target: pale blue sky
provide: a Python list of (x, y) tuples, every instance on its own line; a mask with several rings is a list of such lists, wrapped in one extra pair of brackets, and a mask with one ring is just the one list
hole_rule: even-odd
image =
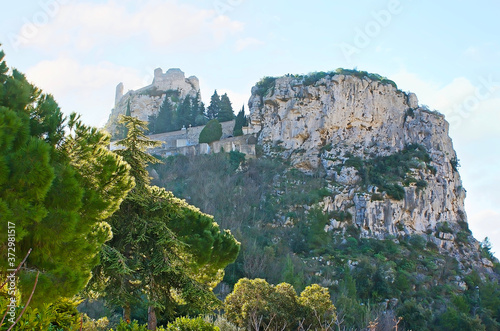
[(402, 90), (415, 92), (421, 103), (444, 113), (451, 124), (450, 132), (462, 166), (460, 170), (468, 196), (466, 203), (470, 226), (479, 241), (489, 236), (496, 252), (500, 252), (500, 196), (497, 192), (500, 185), (500, 67), (498, 63), (500, 56), (500, 2), (491, 0), (467, 1), (392, 0), (386, 1), (362, 1), (312, 0), (308, 1), (232, 0), (187, 1), (149, 0), (27, 0), (2, 4), (0, 25), (0, 42), (7, 56), (8, 64), (26, 73), (31, 81), (56, 97), (64, 112), (78, 111), (87, 123), (99, 126), (105, 122), (113, 105), (115, 85), (123, 81), (126, 91), (151, 83), (154, 68), (180, 67), (188, 76), (195, 75), (200, 79), (203, 99), (207, 102), (214, 89), (228, 93), (236, 110), (248, 101), (251, 86), (263, 76), (333, 70), (339, 67), (354, 68), (375, 72), (393, 79)]

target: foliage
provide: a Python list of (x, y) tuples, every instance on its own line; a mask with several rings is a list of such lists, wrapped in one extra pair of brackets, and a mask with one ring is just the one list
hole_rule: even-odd
[(247, 119), (244, 113), (244, 105), (236, 117), (235, 124), (233, 131), (233, 135), (235, 136), (239, 136), (243, 135), (243, 130), (241, 129), (245, 126), (247, 126)]
[(93, 319), (89, 318), (85, 313), (82, 327), (82, 331), (102, 331), (106, 330), (106, 329), (109, 324), (109, 320), (106, 316), (98, 319), (98, 320)]
[[(231, 229), (237, 239), (242, 242), (242, 251), (235, 263), (228, 267), (223, 282), (231, 286), (243, 278), (261, 278), (272, 284), (289, 283), (299, 290), (315, 283), (328, 288), (332, 293), (337, 317), (334, 323), (342, 329), (365, 329), (369, 323), (377, 319), (382, 327), (384, 319), (405, 316), (398, 326), (422, 330), (440, 329), (440, 318), (452, 301), (453, 295), (462, 293), (470, 311), (457, 315), (474, 319), (476, 314), (487, 330), (495, 330), (500, 319), (500, 287), (495, 279), (489, 280), (487, 274), (469, 280), (453, 256), (439, 253), (431, 234), (391, 237), (384, 239), (362, 238), (360, 229), (346, 209), (325, 211), (320, 203), (324, 197), (335, 197), (335, 184), (319, 172), (308, 174), (292, 169), (285, 159), (266, 157), (246, 160), (238, 169), (231, 162), (229, 153), (192, 157), (179, 156), (166, 158), (165, 163), (153, 166), (160, 178), (155, 182), (174, 191), (176, 195), (188, 198), (189, 202), (200, 207), (204, 212), (213, 213), (222, 227)], [(405, 169), (430, 170), (428, 154), (417, 146), (391, 158), (381, 158), (381, 164), (386, 166), (387, 172), (376, 170), (372, 174), (404, 182)], [(325, 232), (325, 225), (329, 225), (331, 219), (347, 223), (345, 231), (334, 229)], [(359, 166), (374, 169), (378, 160), (374, 159), (358, 161)], [(261, 328), (273, 317), (265, 310)], [(458, 279), (467, 281), (466, 293), (458, 285)], [(249, 300), (258, 300), (257, 296), (248, 295)], [(269, 307), (270, 298), (263, 307)], [(406, 302), (414, 298), (415, 302)], [(257, 316), (258, 310), (251, 316)]]
[(332, 320), (335, 320), (335, 307), (331, 301), (329, 292), (327, 288), (322, 287), (317, 284), (313, 284), (305, 288), (305, 289), (300, 295), (299, 300), (299, 304), (305, 308), (305, 325), (310, 325), (314, 328), (321, 328), (326, 323)]
[(165, 98), (161, 105), (157, 114), (150, 115), (148, 118), (148, 129), (150, 133), (154, 134), (173, 131), (177, 129), (175, 122), (175, 118), (177, 114), (174, 114), (174, 106), (171, 102), (169, 97), (165, 96)]
[(191, 319), (186, 317), (179, 317), (174, 321), (168, 324), (165, 330), (170, 331), (220, 331), (219, 327), (215, 326), (212, 324), (206, 321), (201, 317)]
[(90, 271), (97, 261), (102, 244), (112, 236), (109, 225), (105, 220), (118, 209), (121, 201), (133, 186), (133, 180), (129, 175), (129, 166), (118, 156), (108, 150), (110, 140), (107, 135), (82, 123), (76, 113), (65, 119), (53, 96), (43, 93), (27, 81), (24, 75), (14, 69), (11, 73), (7, 73), (7, 67), (0, 52), (0, 215), (2, 230), (0, 236), (0, 251), (6, 258), (8, 249), (7, 230), (8, 224), (15, 225), (16, 242), (15, 253), (17, 259), (8, 267), (3, 264), (2, 271), (16, 266), (32, 247), (32, 252), (18, 276), (23, 303), (31, 292), (36, 274), (40, 271), (37, 287), (32, 302), (33, 307), (42, 307), (44, 303), (54, 302), (60, 297), (72, 297), (83, 288), (91, 276)]
[(219, 122), (224, 122), (233, 120), (235, 117), (233, 109), (227, 93), (225, 93), (225, 94), (221, 96), (220, 103), (220, 109), (217, 115), (217, 118)]
[[(179, 100), (180, 92), (176, 90), (170, 90), (165, 92), (164, 100), (157, 113), (153, 114), (148, 117), (148, 132), (151, 134), (155, 134), (180, 130), (182, 128), (188, 128), (191, 126), (196, 126), (205, 125), (208, 120), (205, 118), (205, 109), (199, 93), (198, 93), (196, 97), (187, 96)], [(123, 140), (124, 135), (118, 138)], [(130, 116), (129, 112), (126, 116)]]
[[(117, 325), (116, 330), (117, 331), (147, 331), (149, 330), (146, 325), (141, 325), (136, 321), (127, 322), (122, 319), (121, 319), (119, 324)], [(156, 331), (163, 331), (167, 330), (162, 327), (158, 327), (157, 326)], [(113, 329), (108, 330), (113, 331)]]
[[(373, 73), (369, 73), (366, 71), (360, 71), (356, 69), (349, 69), (339, 68), (334, 71), (325, 72), (323, 71), (317, 72), (313, 72), (306, 75), (292, 75), (288, 74), (287, 77), (291, 77), (302, 82), (305, 86), (309, 86), (314, 85), (320, 80), (328, 76), (332, 77), (336, 75), (345, 75), (354, 76), (361, 79), (365, 78), (385, 84), (391, 85), (397, 90), (397, 86), (395, 82), (389, 79), (378, 74)], [(263, 97), (267, 96), (269, 92), (274, 93), (274, 86), (276, 77), (268, 77), (266, 76), (259, 81), (256, 85), (257, 89), (255, 93)]]
[(455, 157), (454, 157), (450, 160), (450, 164), (452, 168), (455, 172), (458, 172), (458, 168), (460, 167), (459, 160)]
[(212, 94), (210, 104), (207, 108), (207, 117), (209, 120), (213, 120), (218, 118), (219, 113), (221, 109), (221, 101), (220, 97), (217, 92), (217, 90), (215, 90), (213, 96)]
[[(50, 304), (45, 304), (37, 308), (29, 306), (24, 313), (19, 321), (12, 330), (18, 331), (23, 330), (35, 331), (55, 330), (78, 330), (80, 326), (80, 314), (77, 310), (77, 307), (81, 300), (63, 298), (58, 301)], [(0, 327), (0, 329), (5, 330), (12, 324), (6, 321)], [(23, 307), (18, 307), (16, 310), (16, 317), (20, 315)], [(4, 301), (3, 297), (0, 301)]]
[(218, 120), (216, 119), (211, 119), (207, 124), (200, 133), (199, 139), (199, 143), (212, 143), (212, 142), (220, 140), (222, 136), (222, 127)]
[(119, 151), (126, 161), (134, 165), (133, 174), (137, 184), (124, 201), (119, 209), (109, 220), (113, 230), (114, 236), (104, 248), (101, 258), (102, 262), (94, 271), (94, 287), (105, 295), (108, 301), (124, 308), (126, 319), (130, 320), (130, 308), (133, 303), (143, 300), (149, 305), (149, 322), (156, 320), (156, 311), (161, 312), (165, 319), (173, 319), (180, 311), (195, 313), (208, 313), (219, 304), (211, 289), (222, 279), (224, 267), (235, 260), (239, 250), (239, 245), (228, 231), (221, 231), (212, 216), (204, 214), (184, 201), (174, 197), (172, 193), (150, 184), (145, 165), (159, 161), (145, 152), (146, 148), (155, 144), (144, 136), (145, 123), (135, 118), (124, 118), (129, 128), (128, 137), (119, 142), (127, 148)]
[(238, 327), (234, 324), (228, 321), (224, 315), (223, 315), (218, 314), (214, 316), (212, 315), (206, 315), (204, 319), (207, 322), (212, 324), (216, 327), (223, 331), (244, 331), (244, 329)]
[(258, 82), (257, 81), (256, 88), (257, 86), (256, 94), (262, 96), (262, 97), (266, 97), (269, 93), (271, 90), (271, 94), (274, 93), (274, 87), (276, 78), (274, 77), (269, 77), (267, 76), (263, 78)]
[(281, 283), (275, 286), (268, 284), (264, 279), (249, 279), (243, 278), (238, 281), (232, 293), (228, 295), (225, 301), (225, 309), (227, 318), (241, 327), (257, 329), (262, 328), (295, 330), (301, 322), (303, 327), (316, 328), (322, 326), (325, 321), (334, 318), (334, 312), (335, 308), (332, 304), (328, 290), (316, 284), (307, 287), (298, 297), (292, 285), (285, 283)]
[[(344, 162), (344, 166), (353, 167), (357, 170), (364, 186), (373, 185), (378, 187), (380, 191), (385, 191), (391, 197), (397, 200), (402, 200), (404, 197), (404, 189), (401, 185), (404, 181), (408, 186), (409, 180), (409, 174), (412, 169), (419, 166), (419, 162), (423, 162), (426, 167), (430, 165), (431, 159), (424, 147), (419, 145), (409, 145), (400, 152), (392, 154), (388, 156), (381, 156), (371, 159), (363, 159), (351, 156)], [(427, 183), (422, 180), (415, 180), (417, 188), (422, 189), (426, 187)]]

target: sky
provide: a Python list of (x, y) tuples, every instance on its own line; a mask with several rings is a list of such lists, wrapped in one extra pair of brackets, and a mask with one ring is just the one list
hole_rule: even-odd
[(400, 89), (416, 93), (420, 103), (444, 113), (450, 124), (450, 133), (460, 161), (463, 185), (467, 191), (466, 206), (470, 228), (478, 241), (489, 238), (496, 256), (500, 256), (500, 40), (500, 2), (493, 0), (466, 1), (462, 0), (369, 0), (349, 1), (327, 0), (207, 0), (26, 0), (4, 2), (0, 14), (0, 40), (8, 65), (24, 72), (30, 81), (55, 97), (64, 113), (78, 112), (87, 124), (102, 126), (106, 121), (114, 104), (115, 86), (122, 81), (127, 92), (152, 83), (154, 68), (180, 68), (188, 76), (194, 75), (199, 78), (203, 101), (207, 103), (214, 90), (228, 94), (236, 112), (247, 103), (252, 86), (264, 76), (276, 76), (334, 70), (340, 67), (378, 73), (395, 81)]

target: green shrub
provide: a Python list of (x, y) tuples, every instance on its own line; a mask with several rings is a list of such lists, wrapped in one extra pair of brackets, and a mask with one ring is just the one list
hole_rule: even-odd
[(229, 321), (228, 321), (226, 317), (222, 315), (217, 315), (214, 319), (214, 317), (207, 315), (209, 316), (205, 316), (204, 320), (209, 323), (211, 323), (216, 327), (217, 327), (222, 331), (245, 331), (245, 329), (237, 326)]
[(245, 154), (237, 151), (232, 151), (230, 152), (229, 153), (230, 163), (233, 169), (237, 169), (241, 163), (245, 162)]
[(199, 139), (199, 143), (212, 143), (212, 142), (220, 140), (222, 136), (222, 127), (218, 120), (216, 119), (212, 119), (214, 120), (210, 120), (200, 133)]
[[(139, 323), (135, 320), (130, 323), (128, 323), (122, 319), (121, 319), (119, 324), (116, 327), (116, 331), (148, 331), (147, 326), (148, 325), (139, 325)], [(157, 331), (165, 330), (161, 327), (156, 329), (158, 330)], [(110, 331), (115, 331), (112, 329), (110, 329)]]
[(187, 317), (179, 317), (173, 322), (168, 324), (166, 330), (169, 331), (220, 331), (219, 327), (217, 327), (200, 317), (191, 319)]
[(442, 222), (444, 223), (439, 223), (437, 226), (437, 230), (438, 232), (449, 233), (453, 233), (452, 229), (450, 227), (448, 222)]
[(269, 77), (267, 76), (263, 78), (256, 84), (257, 89), (256, 94), (261, 96), (266, 97), (270, 90), (272, 94), (274, 91), (275, 82), (276, 78), (274, 77)]

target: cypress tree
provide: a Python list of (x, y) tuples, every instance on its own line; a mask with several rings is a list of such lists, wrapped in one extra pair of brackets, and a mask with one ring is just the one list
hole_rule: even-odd
[(235, 136), (239, 136), (243, 135), (243, 131), (242, 128), (247, 125), (247, 119), (244, 113), (244, 106), (242, 106), (242, 109), (241, 109), (236, 117), (235, 121), (235, 125), (233, 131), (233, 135)]
[(198, 91), (196, 98), (192, 100), (191, 116), (190, 121), (191, 119), (191, 125), (194, 126), (205, 125), (208, 121), (208, 120), (205, 116), (205, 108), (204, 104), (201, 100), (201, 97), (199, 92)]
[(216, 89), (211, 97), (211, 101), (210, 104), (207, 109), (207, 118), (210, 120), (218, 118), (218, 115), (220, 111), (221, 107), (221, 100), (218, 94)]
[(200, 133), (199, 138), (199, 143), (210, 143), (214, 141), (220, 140), (222, 136), (222, 128), (221, 124), (216, 120), (218, 119), (212, 119), (214, 120), (210, 120)]
[(186, 96), (182, 102), (179, 105), (177, 109), (177, 120), (176, 127), (179, 129), (184, 128), (182, 127), (188, 128), (191, 122), (191, 118), (192, 106), (191, 98), (190, 96)]
[(220, 107), (219, 114), (218, 112), (217, 119), (221, 122), (225, 122), (233, 120), (235, 117), (233, 109), (230, 101), (229, 98), (226, 93), (225, 94), (221, 96)]
[(154, 127), (155, 125), (155, 133), (161, 133), (173, 131), (177, 128), (174, 123), (174, 107), (171, 102), (167, 94), (162, 104), (156, 117)]

